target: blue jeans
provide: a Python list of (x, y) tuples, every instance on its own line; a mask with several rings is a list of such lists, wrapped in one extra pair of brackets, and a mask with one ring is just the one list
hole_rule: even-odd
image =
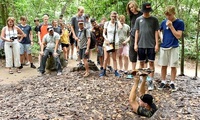
[[(53, 54), (54, 50), (45, 49), (44, 52), (44, 54), (41, 59), (39, 70), (42, 74), (43, 73), (45, 72), (46, 63), (49, 53), (52, 53)], [(56, 66), (55, 64), (57, 71), (58, 72), (62, 72), (61, 64), (60, 60), (59, 55), (55, 57), (53, 55), (54, 58), (54, 59)]]

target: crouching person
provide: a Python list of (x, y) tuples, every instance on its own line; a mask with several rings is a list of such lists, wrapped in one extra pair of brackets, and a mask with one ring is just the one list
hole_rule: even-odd
[[(153, 99), (152, 95), (148, 94), (145, 94), (145, 89), (146, 79), (147, 75), (144, 76), (143, 72), (142, 74), (140, 74), (138, 72), (134, 78), (134, 84), (131, 91), (129, 98), (129, 101), (131, 106), (133, 110), (136, 114), (150, 118), (157, 110), (157, 108), (155, 104), (153, 103)], [(143, 76), (143, 80), (140, 86), (139, 93), (139, 97), (140, 95), (139, 101), (136, 100), (136, 94), (138, 86), (139, 80), (140, 80), (140, 76)]]
[(49, 54), (52, 54), (53, 55), (56, 66), (57, 71), (57, 75), (61, 75), (62, 73), (61, 63), (59, 57), (58, 50), (58, 46), (60, 38), (60, 35), (58, 33), (54, 32), (53, 28), (52, 26), (48, 26), (47, 29), (48, 33), (43, 37), (41, 48), (41, 52), (40, 53), (42, 57), (40, 64), (39, 72), (40, 72), (39, 76), (42, 76), (45, 72), (46, 62)]

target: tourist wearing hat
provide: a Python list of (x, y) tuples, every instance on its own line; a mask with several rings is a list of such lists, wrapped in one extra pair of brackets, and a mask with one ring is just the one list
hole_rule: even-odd
[[(58, 33), (54, 32), (54, 30), (52, 26), (48, 26), (47, 29), (48, 32), (43, 38), (41, 46), (41, 50), (40, 55), (42, 56), (40, 64), (39, 73), (41, 73), (37, 76), (42, 76), (45, 72), (46, 62), (49, 54), (52, 54), (54, 58), (54, 62), (55, 60), (56, 62), (57, 75), (61, 75), (62, 73), (61, 63), (59, 58), (58, 49), (59, 42), (60, 38), (60, 35)], [(44, 48), (45, 45), (45, 50)]]
[(158, 64), (162, 66), (161, 69), (161, 77), (162, 81), (159, 88), (157, 89), (161, 90), (166, 86), (167, 82), (166, 80), (167, 66), (171, 67), (171, 78), (170, 87), (172, 91), (176, 91), (176, 88), (174, 83), (176, 76), (176, 67), (178, 67), (179, 55), (179, 40), (177, 39), (180, 39), (184, 30), (184, 22), (176, 17), (175, 14), (175, 7), (170, 5), (171, 6), (167, 6), (164, 13), (166, 17), (166, 19), (162, 21), (160, 28), (161, 32), (163, 33), (161, 38), (164, 38), (161, 40), (160, 49), (160, 53), (159, 60)]
[(149, 94), (145, 94), (145, 86), (146, 82), (147, 74), (143, 77), (143, 80), (140, 86), (139, 93), (139, 101), (136, 100), (137, 95), (136, 95), (139, 82), (140, 78), (140, 75), (145, 74), (143, 73), (141, 74), (139, 72), (135, 75), (134, 80), (134, 84), (130, 93), (129, 100), (129, 102), (133, 110), (136, 114), (150, 118), (157, 110), (157, 108), (153, 101), (153, 96)]
[[(154, 67), (155, 55), (159, 48), (158, 41), (158, 37), (159, 23), (157, 18), (153, 16), (150, 15), (150, 12), (153, 11), (150, 3), (145, 3), (143, 4), (142, 5), (142, 9), (143, 15), (139, 17), (136, 19), (135, 28), (136, 29), (135, 36), (135, 43), (134, 48), (137, 53), (138, 51), (138, 58), (140, 62), (140, 67), (143, 68), (147, 57), (148, 57), (149, 65), (150, 69), (154, 71)], [(154, 73), (151, 73), (148, 78), (148, 90), (153, 90), (154, 88), (153, 81)]]

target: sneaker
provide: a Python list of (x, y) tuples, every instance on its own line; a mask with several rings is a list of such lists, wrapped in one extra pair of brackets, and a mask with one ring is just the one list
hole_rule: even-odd
[(120, 74), (121, 73), (125, 72), (123, 70), (119, 70)]
[(78, 65), (78, 67), (83, 67), (83, 64), (80, 62)]
[(71, 61), (73, 58), (73, 56), (71, 56)]
[(170, 84), (171, 91), (174, 92), (176, 91), (175, 85), (174, 84)]
[(106, 75), (106, 70), (104, 68), (99, 75), (99, 77), (107, 76)]
[(39, 72), (37, 76), (40, 77), (41, 77), (45, 74), (43, 73)]
[(151, 80), (149, 81), (148, 82), (148, 90), (150, 91), (154, 90), (154, 88), (153, 81)]
[(20, 69), (24, 68), (23, 67), (22, 63), (21, 66), (18, 68)]
[(164, 87), (165, 89), (166, 84), (163, 83), (162, 82), (158, 88), (158, 90), (163, 90)]
[(62, 72), (58, 72), (57, 75), (58, 76), (62, 75)]
[(118, 77), (122, 76), (118, 73), (117, 69), (115, 72), (115, 76)]
[(113, 68), (110, 66), (107, 67), (110, 72), (113, 72)]
[(37, 67), (33, 64), (32, 63), (30, 67), (35, 69)]

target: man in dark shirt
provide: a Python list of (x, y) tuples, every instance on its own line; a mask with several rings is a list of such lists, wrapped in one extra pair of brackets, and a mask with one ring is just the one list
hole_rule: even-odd
[[(148, 94), (145, 94), (145, 89), (146, 79), (148, 74), (145, 70), (144, 68), (143, 70), (139, 71), (133, 71), (134, 79), (134, 84), (131, 91), (129, 98), (129, 102), (133, 110), (136, 114), (150, 118), (157, 110), (157, 108), (155, 104), (153, 103), (153, 99), (152, 95)], [(140, 86), (139, 95), (140, 93), (139, 103), (136, 99), (136, 95), (138, 84), (139, 84), (140, 76), (143, 76), (143, 80)]]
[(103, 44), (104, 40), (103, 35), (103, 27), (101, 27), (101, 26), (97, 24), (96, 20), (93, 18), (91, 20), (92, 27), (92, 31), (95, 35), (96, 39), (96, 46), (97, 54), (101, 68), (100, 68), (102, 71), (103, 67)]

